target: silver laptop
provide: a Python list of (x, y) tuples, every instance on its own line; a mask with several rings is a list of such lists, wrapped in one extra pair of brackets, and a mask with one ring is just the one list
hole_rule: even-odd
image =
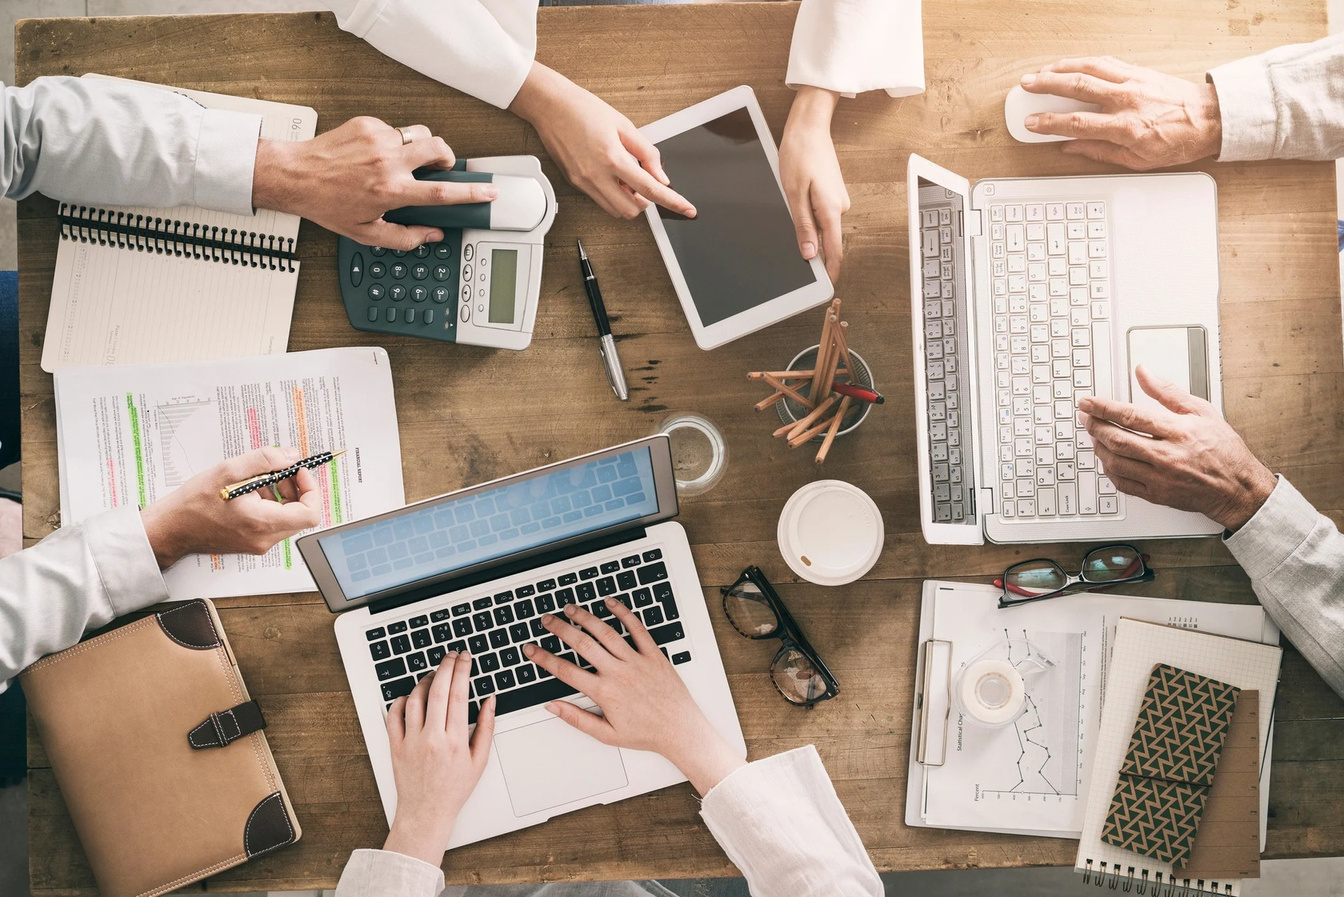
[(714, 726), (745, 757), (746, 749), (684, 529), (670, 520), (678, 510), (668, 437), (658, 435), (420, 502), (392, 512), (305, 536), (297, 544), (328, 606), (338, 614), (335, 632), (389, 824), (397, 801), (385, 728), (385, 710), (452, 650), (469, 649), (474, 657), (469, 720), (474, 725), (481, 700), (492, 693), (497, 699), (497, 724), (489, 766), (458, 818), (450, 847), (459, 846), (546, 821), (556, 815), (641, 794), (686, 780), (675, 767), (656, 754), (608, 747), (568, 726), (542, 707), (549, 700), (566, 699), (589, 710), (596, 705), (521, 656), (524, 644), (537, 643), (570, 660), (582, 662), (540, 623), (540, 616), (575, 602), (615, 624), (602, 600), (616, 596), (639, 615)]
[(1221, 407), (1218, 316), (1217, 210), (1215, 182), (1203, 172), (982, 180), (975, 184), (914, 154), (908, 164), (913, 343), (922, 529), (927, 542), (941, 544), (1013, 543), (1209, 535), (1222, 529), (1203, 515), (1164, 508), (1118, 492), (1095, 453), (1074, 407), (1081, 396), (1096, 395), (1156, 406), (1139, 387), (1133, 373), (1138, 364)]

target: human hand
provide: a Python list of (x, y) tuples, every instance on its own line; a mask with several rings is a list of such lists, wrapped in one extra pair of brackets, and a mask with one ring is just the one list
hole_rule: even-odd
[(596, 701), (602, 712), (602, 716), (582, 709), (566, 701), (552, 701), (546, 710), (604, 744), (659, 753), (679, 768), (702, 796), (744, 762), (709, 722), (674, 669), (635, 614), (619, 601), (608, 598), (606, 604), (630, 634), (634, 647), (602, 621), (578, 605), (566, 605), (563, 618), (547, 614), (542, 617), (544, 626), (595, 667), (591, 673), (535, 645), (525, 645), (524, 654), (539, 666)]
[(310, 140), (292, 143), (262, 139), (258, 145), (253, 182), (253, 206), (294, 213), (363, 244), (406, 250), (444, 238), (441, 229), (423, 226), (394, 224), (381, 219), (385, 212), (406, 206), (491, 202), (499, 195), (496, 186), (486, 183), (458, 183), (416, 180), (412, 173), (420, 167), (449, 168), (457, 161), (449, 146), (422, 124), (396, 129), (373, 117), (358, 117)]
[(448, 652), (436, 670), (420, 680), (410, 695), (394, 700), (386, 719), (398, 806), (384, 848), (440, 866), (459, 812), (476, 786), (488, 762), (495, 725), (495, 697), (490, 695), (481, 706), (474, 732), (468, 737), (468, 709), (471, 654)]
[(839, 97), (837, 93), (819, 88), (805, 86), (799, 88), (793, 102), (780, 146), (779, 156), (783, 185), (793, 217), (800, 251), (804, 259), (814, 259), (820, 241), (828, 274), (833, 282), (838, 278), (843, 255), (841, 217), (850, 207), (850, 201), (830, 132), (831, 119)]
[(277, 483), (282, 502), (258, 489), (228, 501), (220, 499), (220, 489), (263, 473), (291, 465), (302, 458), (298, 448), (263, 448), (234, 457), (190, 478), (178, 488), (142, 509), (141, 516), (150, 544), (163, 570), (190, 553), (239, 553), (264, 554), (280, 540), (321, 523), (319, 483), (311, 471), (301, 468), (296, 476)]
[(1182, 164), (1220, 153), (1222, 140), (1220, 108), (1216, 88), (1210, 83), (1198, 84), (1108, 57), (1060, 60), (1036, 74), (1023, 75), (1020, 83), (1027, 92), (1057, 95), (1099, 105), (1102, 112), (1040, 113), (1026, 117), (1026, 129), (1038, 133), (1079, 138), (1063, 146), (1063, 151), (1141, 171)]
[(1141, 366), (1135, 370), (1143, 391), (1161, 403), (1168, 411), (1144, 408), (1095, 396), (1079, 400), (1078, 407), (1086, 416), (1086, 429), (1093, 438), (1095, 453), (1105, 473), (1120, 491), (1159, 504), (1203, 514), (1230, 530), (1236, 530), (1253, 516), (1277, 486), (1273, 473), (1252, 454), (1239, 435), (1219, 416), (1211, 404), (1154, 375)]
[(650, 201), (689, 218), (697, 214), (692, 204), (669, 187), (670, 181), (661, 166), (659, 150), (634, 127), (630, 120), (601, 99), (541, 63), (535, 63), (509, 109), (533, 125), (547, 149), (571, 183), (589, 195), (602, 208), (615, 217), (631, 219), (639, 215)]

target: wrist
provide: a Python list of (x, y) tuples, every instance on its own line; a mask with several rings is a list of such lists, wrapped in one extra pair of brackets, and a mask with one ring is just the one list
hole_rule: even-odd
[(1222, 136), (1221, 119), (1221, 111), (1216, 86), (1211, 82), (1206, 82), (1201, 89), (1201, 108), (1203, 144), (1201, 158), (1212, 156), (1216, 158), (1221, 155)]
[(1256, 467), (1247, 478), (1233, 508), (1220, 519), (1215, 521), (1221, 524), (1230, 532), (1235, 532), (1247, 523), (1267, 501), (1277, 486), (1277, 479), (1267, 467), (1257, 462)]
[(534, 61), (530, 70), (508, 110), (537, 128), (539, 120), (544, 120), (545, 110), (552, 103), (557, 90), (566, 78), (543, 64)]
[(167, 517), (159, 503), (152, 503), (141, 510), (141, 518), (149, 544), (160, 569), (164, 571), (183, 558), (190, 551), (177, 536)]
[(687, 778), (702, 798), (733, 771), (744, 765), (746, 761), (706, 722), (692, 737), (685, 740), (684, 746), (664, 754)]
[(434, 827), (410, 824), (400, 824), (395, 818), (383, 849), (415, 858), (437, 867), (442, 864), (455, 819), (447, 820), (446, 828), (436, 831)]
[(809, 129), (819, 129), (829, 134), (830, 126), (840, 95), (836, 92), (816, 87), (804, 85), (798, 88), (791, 106), (786, 129), (802, 127)]
[(299, 145), (261, 138), (258, 143), (254, 167), (252, 201), (253, 207), (299, 214), (293, 206), (293, 197), (303, 189), (297, 185), (298, 173), (294, 161)]

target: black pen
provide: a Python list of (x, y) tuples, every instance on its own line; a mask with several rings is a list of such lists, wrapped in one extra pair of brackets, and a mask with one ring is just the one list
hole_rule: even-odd
[[(324, 451), (296, 462), (288, 467), (258, 475), (243, 481), (225, 486), (219, 490), (220, 497), (227, 501), (257, 490), (266, 486), (272, 486), (282, 480), (294, 477), (300, 469), (313, 469), (329, 463), (344, 453), (345, 449), (334, 451)], [(280, 499), (277, 491), (276, 498)]]
[(611, 331), (605, 307), (598, 284), (582, 242), (577, 241), (581, 272), (584, 278), (584, 283), (596, 323), (600, 342), (599, 349), (610, 385), (616, 396), (623, 401), (628, 401), (628, 389)]

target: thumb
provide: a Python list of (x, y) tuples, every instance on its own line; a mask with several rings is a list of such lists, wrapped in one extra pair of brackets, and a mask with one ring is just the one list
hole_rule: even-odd
[(496, 698), (492, 695), (481, 705), (478, 715), (476, 726), (470, 741), (470, 752), (474, 762), (478, 767), (483, 769), (491, 749), (495, 728), (496, 714)]
[(366, 245), (409, 251), (429, 242), (437, 242), (443, 239), (443, 232), (436, 228), (415, 225), (407, 226), (390, 223), (380, 218), (359, 227), (356, 232), (346, 235)]
[(553, 701), (545, 706), (548, 711), (576, 729), (605, 744), (613, 743), (614, 730), (604, 718), (576, 706), (566, 701)]
[(1144, 365), (1138, 365), (1134, 371), (1141, 387), (1147, 395), (1158, 401), (1162, 406), (1177, 414), (1191, 414), (1208, 417), (1216, 417), (1211, 405), (1207, 402), (1185, 391), (1175, 384), (1152, 373)]

